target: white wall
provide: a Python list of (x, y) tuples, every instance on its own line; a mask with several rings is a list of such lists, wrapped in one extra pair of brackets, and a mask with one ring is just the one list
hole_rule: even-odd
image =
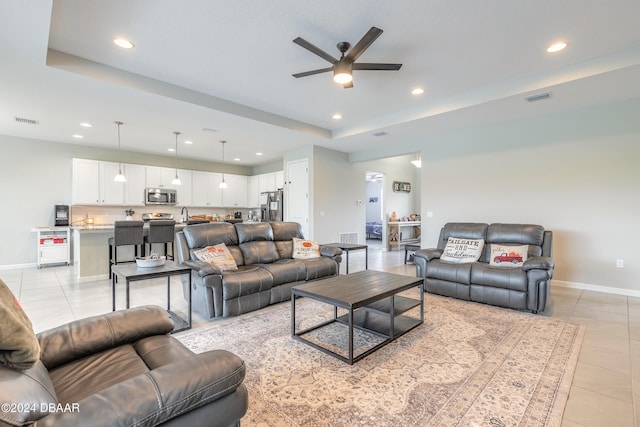
[[(554, 232), (553, 257), (556, 263), (554, 280), (576, 285), (591, 285), (640, 292), (640, 221), (640, 122), (640, 102), (635, 100), (614, 105), (521, 121), (465, 132), (449, 134), (425, 143), (422, 155), (422, 191), (423, 247), (434, 247), (441, 226), (448, 222), (503, 222), (540, 224)], [(624, 269), (616, 269), (616, 259), (624, 259)], [(426, 218), (426, 211), (434, 212), (432, 218)]]
[[(36, 261), (36, 235), (30, 231), (33, 226), (48, 226), (54, 224), (54, 204), (71, 204), (72, 157), (111, 161), (118, 161), (118, 150), (94, 148), (77, 145), (48, 142), (0, 135), (1, 166), (0, 171), (0, 192), (2, 199), (2, 209), (0, 209), (0, 267), (34, 265)], [(140, 153), (123, 152), (123, 158), (126, 162), (171, 167), (175, 167), (175, 157), (153, 156)], [(185, 159), (180, 159), (180, 168), (209, 171), (222, 171), (222, 165), (216, 163)], [(251, 168), (234, 165), (224, 165), (224, 172), (246, 175), (251, 175)]]

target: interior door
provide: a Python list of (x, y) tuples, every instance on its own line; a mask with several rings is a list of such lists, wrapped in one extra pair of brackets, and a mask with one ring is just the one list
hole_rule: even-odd
[(309, 239), (313, 239), (312, 233), (310, 229), (309, 218), (310, 205), (309, 194), (309, 177), (308, 158), (292, 161), (287, 163), (287, 170), (286, 187), (284, 197), (284, 201), (286, 208), (284, 217), (285, 221), (293, 221), (301, 224), (305, 238)]

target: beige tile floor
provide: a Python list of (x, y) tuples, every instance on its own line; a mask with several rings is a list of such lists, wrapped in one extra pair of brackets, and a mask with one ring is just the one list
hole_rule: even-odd
[[(543, 315), (583, 324), (587, 329), (563, 419), (562, 427), (589, 426), (640, 426), (640, 298), (636, 298), (554, 286), (550, 303)], [(108, 280), (79, 283), (75, 278), (77, 271), (75, 266), (31, 268), (0, 271), (0, 276), (16, 295), (32, 321), (36, 332), (76, 319), (111, 311), (111, 286)], [(404, 274), (415, 275), (414, 264), (404, 264), (404, 252), (381, 252), (375, 242), (371, 241), (369, 253), (369, 268)], [(132, 284), (131, 305), (153, 304), (166, 305), (166, 279), (159, 279)], [(184, 316), (187, 306), (182, 296), (178, 277), (172, 280), (171, 304), (173, 310)], [(350, 273), (364, 269), (364, 251), (355, 251), (350, 253)], [(193, 313), (194, 328), (210, 322)], [(124, 308), (124, 292), (120, 289), (117, 296), (117, 308)], [(340, 272), (345, 273), (344, 262)]]

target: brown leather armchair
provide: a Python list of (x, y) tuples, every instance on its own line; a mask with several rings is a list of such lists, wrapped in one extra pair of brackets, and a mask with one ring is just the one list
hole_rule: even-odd
[(30, 368), (22, 370), (0, 365), (0, 401), (3, 405), (0, 414), (0, 426), (126, 426), (200, 426), (239, 426), (241, 417), (246, 413), (248, 402), (247, 390), (243, 383), (245, 372), (244, 362), (234, 354), (223, 350), (215, 350), (195, 355), (169, 334), (174, 324), (164, 309), (154, 306), (144, 306), (75, 321), (37, 335), (41, 356)]

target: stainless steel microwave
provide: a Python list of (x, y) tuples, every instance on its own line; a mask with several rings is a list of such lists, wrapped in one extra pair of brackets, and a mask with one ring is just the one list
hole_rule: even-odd
[(177, 191), (173, 189), (161, 188), (145, 188), (145, 205), (173, 205), (177, 204)]

